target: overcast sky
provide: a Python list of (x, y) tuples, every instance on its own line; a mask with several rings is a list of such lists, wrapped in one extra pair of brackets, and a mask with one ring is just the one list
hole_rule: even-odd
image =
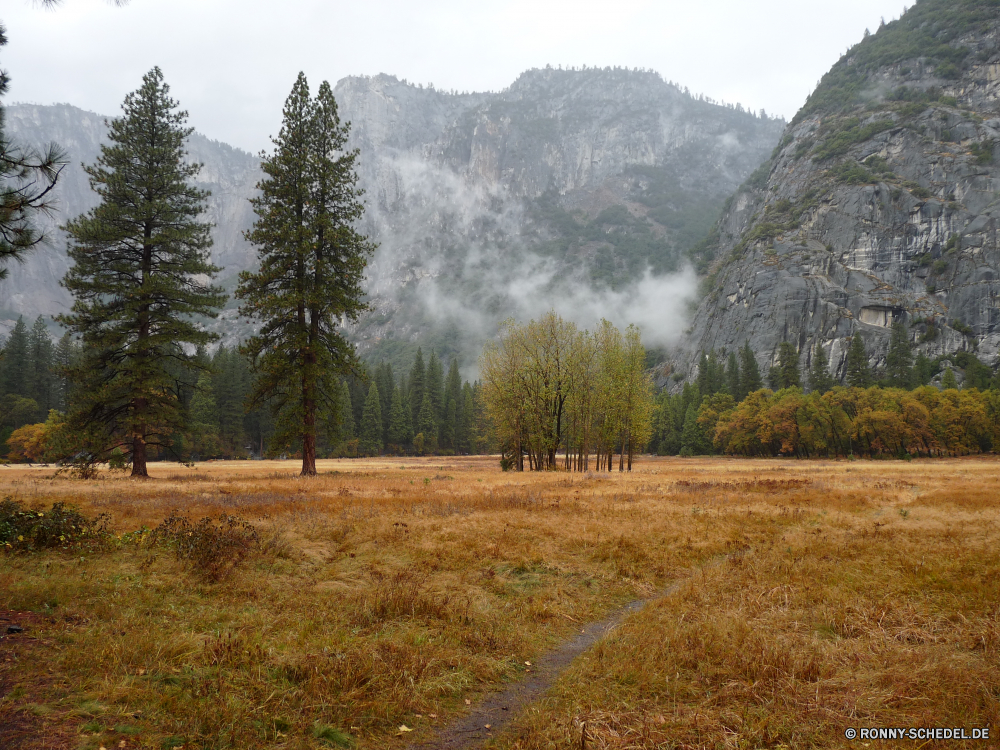
[(649, 67), (697, 93), (791, 118), (822, 75), (864, 32), (898, 16), (913, 0), (462, 0), (134, 0), (120, 9), (103, 0), (65, 0), (59, 8), (48, 11), (32, 0), (4, 0), (0, 12), (11, 42), (0, 51), (0, 64), (13, 78), (6, 102), (68, 103), (103, 114), (115, 115), (125, 94), (139, 86), (142, 74), (159, 64), (174, 95), (190, 114), (190, 123), (208, 136), (254, 152), (269, 146), (268, 137), (279, 128), (281, 106), (299, 70), (304, 70), (313, 86), (350, 75), (386, 73), (446, 90), (503, 90), (524, 70), (547, 65)]

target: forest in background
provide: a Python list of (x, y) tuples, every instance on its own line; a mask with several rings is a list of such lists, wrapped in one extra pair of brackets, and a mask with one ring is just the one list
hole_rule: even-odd
[[(482, 401), (480, 384), (461, 380), (456, 360), (451, 360), (448, 370), (433, 351), (426, 360), (419, 348), (411, 368), (399, 377), (386, 362), (341, 379), (338, 407), (319, 433), (318, 448), (322, 456), (335, 457), (388, 454), (479, 454), (493, 451), (492, 432)], [(247, 411), (245, 405), (254, 381), (248, 360), (236, 350), (222, 346), (212, 354), (200, 349), (194, 359), (209, 370), (192, 378), (190, 372), (177, 370), (175, 381), (176, 395), (187, 415), (188, 430), (173, 436), (173, 446), (159, 451), (154, 458), (168, 460), (244, 459), (298, 455), (298, 445), (275, 441), (276, 421), (268, 405)], [(67, 333), (54, 344), (41, 317), (30, 327), (20, 318), (7, 340), (0, 363), (0, 455), (6, 460), (45, 461), (55, 447), (46, 435), (59, 425), (73, 401), (72, 386), (63, 371), (80, 357), (80, 345)]]
[(914, 356), (910, 333), (903, 322), (893, 325), (891, 344), (884, 369), (874, 370), (860, 333), (851, 338), (844, 385), (831, 375), (827, 356), (822, 347), (815, 348), (808, 373), (800, 372), (800, 354), (788, 341), (780, 345), (776, 365), (763, 375), (747, 343), (738, 352), (702, 354), (697, 381), (686, 383), (680, 393), (661, 392), (657, 397), (649, 451), (661, 455), (826, 456), (898, 457), (956, 455), (995, 451), (1000, 445), (1000, 377), (968, 351), (931, 359), (921, 354)]

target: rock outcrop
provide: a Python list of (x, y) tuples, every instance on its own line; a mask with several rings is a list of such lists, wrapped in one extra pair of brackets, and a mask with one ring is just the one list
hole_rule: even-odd
[(860, 332), (875, 368), (884, 364), (893, 322), (906, 322), (916, 350), (933, 357), (967, 350), (993, 366), (1000, 347), (1000, 250), (997, 243), (1000, 188), (1000, 14), (989, 0), (922, 0), (899, 19), (883, 27), (849, 51), (828, 74), (787, 129), (772, 159), (731, 199), (711, 239), (716, 259), (691, 329), (681, 371), (691, 377), (699, 351), (731, 351), (749, 341), (762, 366), (773, 364), (781, 341), (793, 342), (807, 367), (817, 346), (826, 348), (834, 375), (844, 378), (849, 337)]

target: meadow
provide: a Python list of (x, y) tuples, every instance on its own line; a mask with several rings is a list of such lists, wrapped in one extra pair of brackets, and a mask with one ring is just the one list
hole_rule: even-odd
[[(501, 473), (495, 457), (319, 460), (319, 477), (299, 478), (293, 462), (209, 462), (196, 465), (150, 464), (151, 480), (138, 482), (111, 473), (95, 481), (53, 476), (53, 467), (0, 466), (0, 495), (44, 515), (63, 502), (92, 519), (104, 514), (105, 530), (82, 542), (0, 552), (0, 630), (24, 628), (0, 639), (0, 748), (401, 748), (405, 747), (574, 748), (819, 748), (868, 746), (845, 738), (848, 727), (990, 727), (1000, 737), (1000, 528), (998, 518), (1000, 460), (985, 457), (904, 461), (816, 461), (637, 457), (633, 473)], [(545, 656), (592, 623), (620, 613), (620, 623), (544, 681), (544, 692), (502, 723), (464, 740), (454, 726), (497, 690), (537, 678)], [(996, 743), (935, 741), (933, 747), (996, 747)], [(924, 746), (910, 739), (870, 746)]]

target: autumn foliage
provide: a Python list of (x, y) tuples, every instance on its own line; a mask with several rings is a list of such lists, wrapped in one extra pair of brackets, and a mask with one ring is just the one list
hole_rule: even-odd
[(813, 457), (858, 455), (871, 457), (926, 456), (955, 456), (989, 452), (1000, 446), (1000, 391), (942, 389), (926, 386), (911, 391), (892, 388), (837, 388), (822, 394), (816, 392), (805, 394), (798, 388), (788, 388), (775, 392), (765, 389), (749, 394), (741, 403), (718, 413), (707, 398), (699, 409), (698, 422), (703, 429), (708, 429), (717, 450), (731, 455)]

